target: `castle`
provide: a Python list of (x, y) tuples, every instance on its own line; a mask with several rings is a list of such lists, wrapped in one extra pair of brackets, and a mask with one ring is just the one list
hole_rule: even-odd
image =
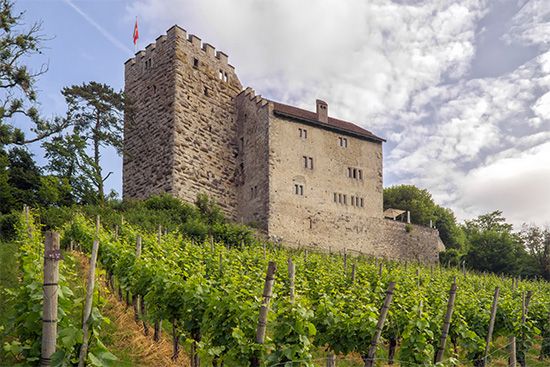
[(125, 118), (123, 172), (123, 198), (144, 198), (150, 195), (167, 192), (191, 202), (201, 193), (206, 193), (217, 201), (227, 216), (237, 221), (253, 225), (265, 234), (290, 246), (313, 246), (323, 249), (358, 251), (388, 258), (416, 260), (430, 262), (436, 261), (443, 246), (436, 229), (383, 219), (383, 192), (382, 145), (385, 140), (360, 126), (328, 116), (328, 104), (317, 99), (314, 112), (283, 104), (263, 98), (250, 88), (243, 88), (227, 55), (177, 26), (173, 27), (125, 63), (125, 92), (132, 105), (132, 118)]

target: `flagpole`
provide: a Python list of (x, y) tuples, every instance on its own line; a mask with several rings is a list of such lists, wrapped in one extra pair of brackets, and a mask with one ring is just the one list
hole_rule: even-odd
[[(134, 44), (134, 54), (138, 53), (137, 52), (138, 44), (139, 40), (139, 36), (136, 40), (136, 42)], [(137, 27), (138, 18), (136, 15), (136, 19), (135, 23)], [(135, 30), (134, 31), (135, 33)]]

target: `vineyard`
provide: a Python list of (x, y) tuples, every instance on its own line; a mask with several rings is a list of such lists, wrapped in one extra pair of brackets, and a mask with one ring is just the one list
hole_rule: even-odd
[[(22, 274), (20, 287), (9, 290), (8, 295), (15, 303), (15, 315), (9, 324), (0, 326), (0, 332), (8, 337), (3, 351), (22, 363), (63, 366), (77, 365), (85, 344), (84, 363), (95, 366), (117, 366), (117, 359), (102, 342), (102, 327), (109, 322), (100, 312), (103, 300), (99, 290), (112, 292), (133, 311), (143, 333), (156, 340), (164, 333), (170, 334), (173, 345), (172, 359), (177, 360), (182, 347), (189, 353), (192, 366), (383, 366), (393, 364), (403, 366), (490, 366), (496, 352), (512, 356), (508, 364), (526, 366), (535, 349), (542, 366), (550, 355), (550, 284), (542, 281), (521, 280), (466, 272), (461, 269), (391, 262), (345, 253), (320, 253), (305, 249), (288, 249), (272, 244), (259, 243), (252, 245), (216, 242), (210, 238), (200, 242), (192, 240), (179, 231), (149, 230), (127, 223), (120, 217), (105, 224), (78, 213), (59, 230), (61, 253), (46, 252), (47, 258), (59, 264), (59, 281), (54, 284), (43, 279), (44, 243), (57, 240), (51, 231), (43, 235), (35, 226), (31, 212), (20, 216), (17, 228), (18, 263)], [(51, 360), (44, 360), (43, 325), (47, 318), (41, 313), (48, 289), (54, 285), (57, 291), (57, 339)], [(97, 258), (98, 269), (91, 279), (97, 283), (95, 289), (77, 277), (75, 255), (78, 251)], [(92, 296), (84, 299), (86, 285)], [(82, 307), (86, 328), (82, 330)], [(503, 345), (493, 343), (496, 339), (505, 341)]]

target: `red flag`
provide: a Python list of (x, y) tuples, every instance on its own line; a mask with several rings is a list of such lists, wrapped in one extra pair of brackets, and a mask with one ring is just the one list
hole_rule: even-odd
[(137, 18), (136, 16), (136, 21), (135, 23), (133, 35), (133, 39), (134, 45), (136, 45), (139, 38), (138, 25)]

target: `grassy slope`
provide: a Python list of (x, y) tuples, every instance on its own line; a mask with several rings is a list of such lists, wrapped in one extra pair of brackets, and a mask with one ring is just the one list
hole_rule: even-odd
[(17, 287), (19, 283), (18, 276), (18, 269), (15, 254), (16, 256), (17, 247), (15, 243), (6, 243), (0, 242), (0, 329), (5, 329), (0, 331), (0, 361), (4, 361), (6, 357), (2, 347), (6, 339), (4, 333), (10, 318), (13, 313), (13, 307), (8, 297), (6, 297), (5, 292), (7, 289), (11, 289)]

